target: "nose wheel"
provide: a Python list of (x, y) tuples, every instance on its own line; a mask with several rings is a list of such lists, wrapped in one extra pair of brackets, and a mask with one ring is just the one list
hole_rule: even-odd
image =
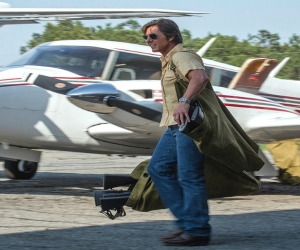
[(4, 164), (5, 173), (8, 178), (13, 179), (30, 179), (36, 174), (38, 167), (38, 162), (33, 162), (21, 160), (14, 161), (6, 160)]

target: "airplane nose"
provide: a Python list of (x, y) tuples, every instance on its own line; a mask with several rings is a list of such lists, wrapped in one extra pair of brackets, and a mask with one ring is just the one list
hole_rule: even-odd
[(109, 114), (113, 112), (117, 108), (139, 117), (150, 120), (156, 122), (160, 122), (162, 113), (161, 110), (157, 110), (152, 106), (157, 106), (157, 102), (149, 101), (151, 102), (143, 102), (139, 103), (134, 101), (122, 100), (118, 91), (113, 85), (106, 83), (98, 83), (94, 84), (91, 84), (76, 88), (70, 91), (66, 94), (67, 98), (75, 105), (85, 110), (97, 113), (104, 114)]
[(105, 101), (107, 96), (114, 97), (118, 98), (120, 95), (117, 89), (113, 85), (105, 83), (94, 83), (96, 84), (91, 84), (76, 88), (68, 92), (66, 95), (70, 102), (79, 107), (86, 110), (93, 112), (105, 114), (112, 113), (115, 109), (115, 107), (111, 107), (106, 105)]

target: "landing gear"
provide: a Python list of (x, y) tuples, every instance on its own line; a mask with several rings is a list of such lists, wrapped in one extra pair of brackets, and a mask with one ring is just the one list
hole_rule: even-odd
[(33, 162), (21, 160), (14, 161), (6, 160), (4, 165), (5, 171), (6, 176), (11, 179), (30, 179), (36, 174), (38, 167), (38, 162)]

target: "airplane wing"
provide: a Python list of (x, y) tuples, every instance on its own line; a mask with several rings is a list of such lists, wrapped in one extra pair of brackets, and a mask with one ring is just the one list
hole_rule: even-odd
[(0, 25), (11, 24), (20, 24), (37, 23), (40, 21), (50, 21), (73, 20), (82, 20), (105, 19), (117, 19), (140, 18), (156, 18), (171, 17), (192, 16), (196, 16), (204, 14), (208, 14), (207, 12), (187, 11), (174, 10), (158, 9), (117, 9), (95, 8), (26, 8), (0, 8)]
[(300, 116), (296, 117), (284, 118), (272, 119), (268, 120), (260, 119), (260, 123), (257, 119), (251, 121), (247, 123), (246, 127), (246, 131), (249, 136), (255, 141), (264, 143), (274, 141), (283, 140), (287, 139), (300, 138)]

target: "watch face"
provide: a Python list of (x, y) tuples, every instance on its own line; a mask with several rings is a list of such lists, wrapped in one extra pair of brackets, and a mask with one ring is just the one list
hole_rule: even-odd
[(179, 99), (179, 102), (183, 102), (190, 103), (190, 100), (186, 98), (182, 97)]

